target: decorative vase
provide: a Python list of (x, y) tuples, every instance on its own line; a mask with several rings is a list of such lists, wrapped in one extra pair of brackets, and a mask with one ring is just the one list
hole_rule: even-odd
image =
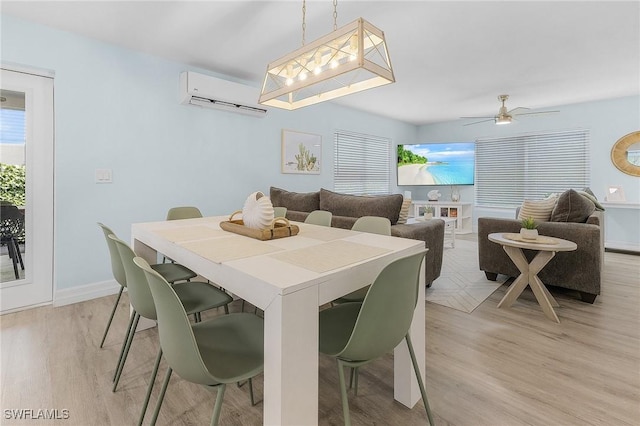
[(520, 234), (523, 239), (530, 240), (534, 240), (538, 238), (538, 230), (536, 229), (530, 229), (522, 228), (521, 227)]
[(429, 212), (428, 212), (424, 214), (424, 218), (427, 219), (432, 219), (433, 217), (433, 213)]
[(261, 229), (268, 228), (271, 224), (274, 218), (274, 209), (270, 199), (261, 192), (253, 192), (246, 200), (242, 212), (244, 225), (249, 228), (256, 229)]
[(459, 202), (460, 198), (460, 194), (458, 188), (454, 186), (453, 186), (451, 190), (451, 201), (454, 202)]
[(441, 195), (441, 193), (437, 190), (432, 190), (428, 192), (427, 196), (429, 201), (438, 201)]

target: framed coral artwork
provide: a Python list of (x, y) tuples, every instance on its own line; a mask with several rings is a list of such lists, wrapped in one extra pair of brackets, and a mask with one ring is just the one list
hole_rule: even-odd
[(306, 133), (282, 129), (282, 148), (281, 173), (307, 174), (320, 174), (321, 168), (322, 139), (320, 135)]

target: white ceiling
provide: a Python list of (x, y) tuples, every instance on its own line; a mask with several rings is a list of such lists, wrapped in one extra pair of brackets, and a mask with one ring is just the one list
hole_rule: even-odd
[[(384, 30), (397, 83), (345, 97), (333, 102), (415, 124), (452, 120), (463, 116), (494, 115), (499, 107), (498, 94), (509, 93), (508, 109), (520, 106), (536, 108), (640, 94), (640, 2), (574, 2), (511, 2), (357, 1), (340, 0), (338, 4), (338, 27), (361, 17)], [(0, 9), (3, 13), (227, 75), (260, 87), (268, 63), (301, 46), (302, 1), (59, 1), (49, 2), (1, 1)], [(333, 6), (331, 0), (307, 0), (307, 43), (333, 30)]]

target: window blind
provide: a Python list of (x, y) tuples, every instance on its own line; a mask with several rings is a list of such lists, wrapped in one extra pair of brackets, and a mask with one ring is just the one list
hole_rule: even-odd
[(2, 108), (0, 111), (0, 122), (3, 124), (0, 127), (0, 143), (11, 144), (24, 144), (26, 140), (25, 137), (25, 110), (17, 110)]
[(476, 167), (475, 200), (477, 206), (508, 207), (519, 206), (524, 199), (541, 199), (550, 193), (560, 193), (570, 188), (581, 189), (590, 185), (589, 130), (576, 130), (493, 138), (484, 138), (476, 140)]
[(338, 130), (335, 134), (334, 153), (334, 191), (357, 195), (371, 195), (388, 194), (390, 189), (390, 172), (391, 140), (387, 138)]

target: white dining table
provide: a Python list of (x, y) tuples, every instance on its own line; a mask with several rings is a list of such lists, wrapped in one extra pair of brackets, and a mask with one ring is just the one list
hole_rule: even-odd
[[(218, 223), (228, 220), (227, 216), (132, 224), (132, 240), (135, 252), (150, 262), (157, 262), (158, 253), (165, 255), (264, 311), (264, 425), (318, 425), (318, 345), (319, 307), (371, 283), (384, 267), (396, 259), (424, 250), (423, 241), (358, 232), (294, 222), (300, 229), (299, 234), (291, 237), (262, 241), (222, 230)], [(403, 340), (394, 351), (394, 398), (411, 409), (421, 397), (406, 345)], [(410, 332), (423, 379), (425, 374), (425, 325), (424, 262), (420, 276), (419, 296)]]

